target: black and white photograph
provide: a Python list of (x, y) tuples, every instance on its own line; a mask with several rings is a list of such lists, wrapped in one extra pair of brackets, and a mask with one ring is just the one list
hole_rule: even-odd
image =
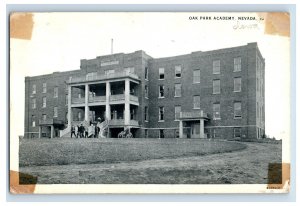
[(34, 13), (18, 12), (10, 14), (10, 192), (17, 194), (27, 193), (40, 194), (81, 193), (288, 193), (290, 189), (290, 114), (290, 14), (283, 12), (32, 12)]

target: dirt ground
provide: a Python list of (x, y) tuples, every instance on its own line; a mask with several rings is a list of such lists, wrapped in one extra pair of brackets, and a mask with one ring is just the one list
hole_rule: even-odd
[(268, 170), (269, 163), (281, 163), (281, 144), (253, 143), (245, 143), (247, 148), (239, 151), (199, 156), (186, 157), (163, 159), (147, 160), (130, 162), (112, 163), (108, 164), (104, 163), (99, 164), (69, 165), (45, 166), (21, 167), (19, 171), (38, 177), (38, 184), (167, 184), (259, 184), (267, 184)]

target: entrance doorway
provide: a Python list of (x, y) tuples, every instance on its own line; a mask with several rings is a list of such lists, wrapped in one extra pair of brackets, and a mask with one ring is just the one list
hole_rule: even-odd
[(192, 123), (191, 126), (191, 138), (200, 138), (200, 124), (198, 123)]

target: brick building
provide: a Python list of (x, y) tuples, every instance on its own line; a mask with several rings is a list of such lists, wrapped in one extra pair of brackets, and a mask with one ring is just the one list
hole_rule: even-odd
[(259, 138), (264, 134), (265, 126), (265, 116), (264, 73), (265, 63), (256, 43), (250, 43), (244, 46), (202, 52), (200, 51), (178, 56), (154, 59), (143, 51), (138, 51), (127, 54), (122, 53), (96, 57), (95, 59), (82, 59), (80, 69), (66, 72), (56, 72), (51, 74), (25, 78), (25, 137), (49, 137), (70, 136), (70, 126), (84, 122), (95, 122), (99, 117), (108, 120), (108, 137), (116, 137), (125, 127), (129, 127), (134, 137), (165, 138), (221, 138), (225, 139), (238, 138)]

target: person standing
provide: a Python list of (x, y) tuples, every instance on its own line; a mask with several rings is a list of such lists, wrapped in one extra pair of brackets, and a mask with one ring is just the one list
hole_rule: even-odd
[(84, 126), (84, 137), (87, 138), (88, 138), (88, 126)]
[(71, 139), (74, 133), (74, 137), (76, 137), (75, 130), (75, 128), (73, 124), (71, 127)]
[(77, 124), (75, 127), (75, 137), (78, 138), (79, 128)]

